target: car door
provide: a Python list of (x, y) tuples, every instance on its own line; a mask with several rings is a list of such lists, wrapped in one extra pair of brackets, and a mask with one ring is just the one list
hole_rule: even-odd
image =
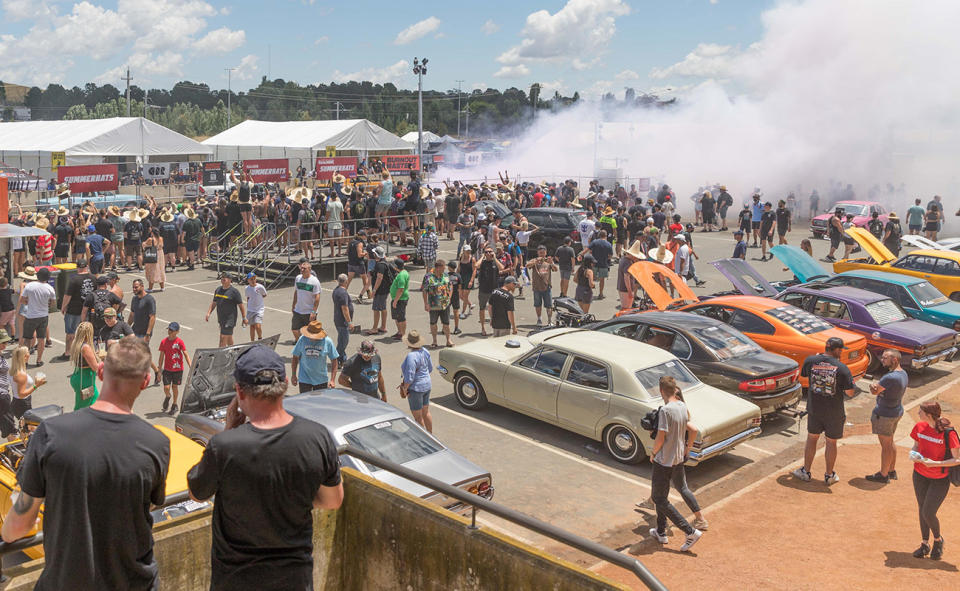
[(561, 426), (589, 437), (596, 437), (597, 426), (602, 418), (608, 414), (612, 387), (609, 367), (601, 361), (577, 355), (570, 362), (565, 378), (560, 384), (557, 402), (557, 415)]
[(810, 311), (815, 315), (829, 322), (835, 326), (862, 333), (864, 328), (854, 323), (853, 323), (848, 306), (842, 301), (832, 298), (826, 297), (821, 295), (816, 298)]
[(541, 346), (508, 368), (504, 376), (504, 392), (507, 405), (527, 414), (553, 423), (557, 423), (557, 395), (563, 373), (569, 357), (566, 352), (549, 347)]
[(775, 350), (778, 346), (775, 327), (769, 322), (752, 312), (744, 310), (732, 308), (725, 308), (729, 318), (727, 324), (739, 330), (748, 336), (762, 347), (768, 350)]

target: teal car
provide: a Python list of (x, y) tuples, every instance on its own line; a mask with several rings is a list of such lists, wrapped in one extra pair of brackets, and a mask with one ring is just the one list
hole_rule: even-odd
[[(816, 282), (839, 286), (850, 286), (885, 295), (898, 302), (908, 315), (914, 318), (955, 330), (960, 332), (960, 302), (953, 301), (924, 279), (907, 275), (871, 270), (853, 270), (834, 275), (826, 270), (814, 259), (797, 247), (790, 245), (782, 245), (771, 248), (771, 253), (778, 257), (794, 274), (799, 283)], [(786, 287), (786, 282), (781, 286)]]

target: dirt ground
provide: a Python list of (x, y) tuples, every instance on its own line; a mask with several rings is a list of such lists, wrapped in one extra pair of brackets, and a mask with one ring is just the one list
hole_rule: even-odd
[[(936, 561), (911, 557), (920, 540), (917, 507), (911, 482), (912, 464), (906, 456), (913, 443), (908, 434), (917, 420), (915, 405), (904, 415), (897, 430), (899, 480), (886, 485), (869, 482), (863, 476), (876, 471), (879, 460), (879, 447), (866, 424), (848, 425), (847, 436), (841, 443), (836, 470), (842, 480), (829, 487), (817, 480), (806, 483), (798, 481), (786, 470), (773, 474), (733, 496), (703, 510), (711, 526), (690, 554), (679, 552), (683, 534), (674, 528), (669, 544), (663, 547), (650, 539), (645, 522), (635, 530), (641, 540), (625, 550), (646, 565), (671, 589), (782, 589), (823, 591), (833, 589), (906, 589), (910, 588), (951, 589), (960, 585), (960, 532), (960, 514), (960, 488), (952, 488), (938, 514), (946, 543), (944, 559)], [(960, 423), (960, 386), (955, 386), (937, 396), (947, 416)], [(621, 569), (607, 565), (597, 568), (600, 573), (622, 583), (642, 588), (635, 576)], [(811, 470), (815, 476), (823, 473), (822, 448)]]

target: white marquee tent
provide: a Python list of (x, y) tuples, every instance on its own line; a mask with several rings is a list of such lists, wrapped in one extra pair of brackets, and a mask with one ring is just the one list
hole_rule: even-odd
[[(423, 131), (423, 144), (425, 149), (428, 145), (428, 144), (442, 141), (442, 137), (430, 131)], [(418, 131), (412, 131), (402, 136), (402, 139), (416, 147), (418, 142)]]
[(348, 120), (298, 121), (274, 122), (247, 120), (202, 142), (214, 150), (213, 160), (235, 161), (247, 159), (272, 158), (286, 158), (291, 161), (291, 170), (300, 164), (312, 169), (309, 164), (314, 157), (324, 156), (327, 146), (335, 146), (338, 156), (355, 155), (361, 157), (390, 154), (410, 154), (413, 150), (411, 145), (392, 133), (364, 119)]
[(206, 159), (212, 151), (209, 147), (151, 121), (139, 117), (125, 118), (15, 122), (0, 123), (0, 160), (11, 166), (34, 171), (44, 177), (51, 176), (51, 153), (64, 151), (67, 165), (76, 165), (125, 162), (134, 163), (138, 160), (145, 162), (168, 162)]

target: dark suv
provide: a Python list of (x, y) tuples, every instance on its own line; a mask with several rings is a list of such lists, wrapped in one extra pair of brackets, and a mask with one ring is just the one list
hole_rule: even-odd
[(531, 250), (536, 248), (541, 244), (546, 245), (549, 254), (553, 254), (558, 247), (562, 245), (565, 237), (570, 236), (573, 240), (573, 246), (577, 251), (581, 248), (578, 228), (581, 221), (586, 217), (586, 213), (581, 210), (564, 208), (544, 207), (542, 208), (525, 208), (519, 210), (528, 221), (540, 229), (530, 237), (529, 247)]

